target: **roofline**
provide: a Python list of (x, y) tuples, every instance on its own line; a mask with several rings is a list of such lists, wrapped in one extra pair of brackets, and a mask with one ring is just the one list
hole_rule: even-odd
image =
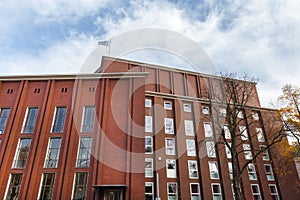
[(0, 81), (12, 81), (29, 80), (33, 81), (38, 80), (64, 80), (85, 79), (105, 79), (112, 78), (110, 79), (137, 78), (144, 78), (150, 73), (146, 72), (125, 72), (120, 73), (90, 73), (70, 74), (51, 74), (31, 75), (24, 75), (4, 76), (0, 76)]

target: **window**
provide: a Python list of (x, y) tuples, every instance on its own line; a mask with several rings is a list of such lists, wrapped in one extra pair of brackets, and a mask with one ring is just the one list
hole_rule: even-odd
[(280, 199), (279, 196), (278, 191), (276, 185), (272, 184), (269, 185), (269, 186), (271, 194), (273, 200), (279, 200)]
[(88, 173), (86, 172), (76, 172), (75, 175), (74, 183), (73, 188), (73, 198), (71, 199), (78, 200), (82, 200), (86, 199), (86, 191), (87, 179)]
[(246, 140), (248, 140), (248, 135), (246, 126), (239, 126), (239, 128), (241, 135), (241, 139), (245, 141)]
[(174, 134), (174, 128), (173, 119), (171, 118), (164, 118), (165, 120), (164, 119), (165, 125), (165, 133), (168, 134)]
[(222, 117), (226, 117), (227, 112), (225, 108), (220, 108), (220, 114)]
[(58, 163), (60, 148), (61, 142), (61, 138), (50, 138), (48, 145), (48, 148), (46, 157), (44, 165), (44, 168), (56, 168)]
[(252, 112), (252, 118), (255, 120), (259, 120), (259, 116), (257, 112)]
[(251, 187), (254, 200), (262, 200), (260, 192), (259, 185), (257, 184), (251, 184)]
[(151, 107), (152, 105), (152, 100), (150, 99), (145, 99), (145, 107)]
[(266, 148), (266, 146), (262, 145), (259, 146), (261, 151), (262, 151), (262, 158), (264, 161), (268, 161), (269, 160), (269, 156), (268, 151)]
[(252, 158), (252, 154), (250, 144), (243, 144), (243, 148), (246, 161), (247, 160), (251, 160)]
[(92, 138), (90, 137), (81, 137), (79, 143), (79, 149), (77, 157), (76, 167), (89, 167), (90, 161), (90, 156), (91, 148)]
[(213, 133), (211, 123), (204, 123), (204, 125), (205, 137), (213, 137)]
[(232, 162), (228, 162), (228, 166), (229, 174), (230, 179), (233, 180), (233, 169)]
[(190, 156), (196, 156), (196, 151), (195, 140), (193, 140), (187, 139), (186, 141), (187, 151), (187, 155)]
[(189, 174), (189, 178), (193, 179), (198, 178), (198, 172), (197, 161), (193, 161), (189, 160), (188, 163)]
[(153, 200), (154, 198), (153, 186), (153, 182), (145, 182), (145, 200)]
[(51, 200), (52, 196), (53, 189), (55, 176), (55, 173), (43, 173), (42, 178), (42, 182), (40, 186), (39, 198), (37, 199), (42, 200)]
[(93, 131), (94, 123), (95, 111), (95, 107), (93, 106), (84, 106), (83, 113), (83, 117), (81, 127), (81, 132), (91, 132)]
[(164, 109), (168, 110), (172, 110), (172, 102), (166, 101), (164, 103)]
[(252, 180), (257, 180), (256, 170), (255, 169), (255, 165), (253, 163), (249, 163), (247, 167), (248, 171), (249, 179)]
[(219, 183), (213, 183), (212, 185), (211, 183), (213, 198), (213, 200), (222, 200), (221, 187)]
[(264, 134), (263, 133), (262, 128), (256, 128), (257, 138), (258, 138), (258, 142), (265, 142)]
[(30, 138), (23, 138), (21, 139), (20, 139), (17, 147), (15, 157), (14, 156), (13, 168), (25, 168), (26, 163), (30, 146), (31, 140)]
[(209, 107), (207, 106), (202, 106), (202, 113), (205, 114), (209, 114)]
[(145, 132), (153, 133), (151, 132), (153, 132), (152, 123), (152, 116), (145, 116)]
[(174, 159), (167, 159), (166, 161), (167, 177), (168, 178), (176, 178), (176, 160)]
[(9, 180), (6, 191), (5, 199), (9, 200), (10, 199), (18, 199), (18, 195), (19, 193), (22, 180), (22, 174), (11, 174), (9, 178)]
[(245, 118), (244, 117), (244, 115), (242, 111), (238, 111), (237, 117), (241, 119)]
[(56, 107), (54, 117), (52, 128), (51, 132), (54, 133), (62, 133), (64, 128), (64, 124), (66, 115), (66, 107)]
[(33, 133), (34, 131), (35, 124), (36, 122), (36, 117), (38, 112), (38, 108), (34, 107), (30, 107), (32, 108), (27, 108), (27, 109), (23, 125), (22, 133)]
[(217, 162), (209, 162), (210, 177), (212, 179), (219, 179), (218, 167)]
[(166, 155), (173, 155), (177, 154), (175, 152), (175, 139), (173, 138), (166, 138), (165, 141)]
[(212, 141), (206, 141), (206, 143), (207, 153), (208, 157), (216, 157), (215, 147), (215, 143)]
[(185, 128), (185, 134), (188, 136), (194, 136), (194, 128), (193, 121), (191, 120), (184, 120)]
[(168, 200), (177, 200), (178, 196), (177, 198), (177, 183), (172, 183), (168, 182), (167, 184), (168, 196)]
[(276, 179), (274, 179), (273, 169), (272, 171), (272, 166), (270, 164), (266, 164), (264, 165), (267, 178), (268, 181), (272, 181)]
[(5, 129), (7, 120), (10, 112), (10, 108), (1, 108), (0, 111), (0, 134), (3, 134)]
[(146, 178), (151, 177), (149, 178), (153, 177), (153, 159), (151, 158), (145, 158), (145, 176)]
[(223, 126), (224, 135), (225, 139), (231, 139), (231, 134), (228, 126), (226, 125)]
[(191, 112), (191, 104), (184, 104), (183, 107), (184, 108), (184, 112)]
[(190, 183), (190, 192), (191, 200), (200, 200), (200, 190), (199, 183)]
[(145, 139), (145, 153), (148, 154), (152, 154), (153, 152), (153, 138), (150, 136), (146, 136)]
[(232, 158), (231, 149), (230, 151), (231, 146), (231, 143), (228, 143), (228, 144), (230, 147), (230, 149), (225, 143), (225, 149), (227, 158)]

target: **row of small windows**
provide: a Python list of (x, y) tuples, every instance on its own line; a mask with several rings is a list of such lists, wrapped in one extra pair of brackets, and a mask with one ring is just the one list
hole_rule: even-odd
[[(59, 157), (61, 145), (61, 138), (59, 137), (54, 137), (49, 139), (46, 156), (44, 163), (44, 168), (57, 168)], [(89, 167), (90, 161), (90, 154), (91, 150), (92, 138), (90, 137), (81, 137), (79, 141), (78, 151), (76, 163), (76, 167), (80, 168), (85, 167)], [(31, 140), (30, 138), (21, 138), (19, 140), (15, 155), (13, 163), (12, 168), (18, 168), (20, 169), (25, 168), (30, 148)]]
[[(178, 198), (178, 190), (177, 183), (175, 182), (168, 182), (167, 185), (168, 200), (177, 200)], [(200, 200), (200, 188), (199, 183), (190, 183), (190, 194), (191, 200)], [(220, 183), (212, 183), (211, 186), (212, 195), (214, 200), (222, 200), (222, 192)], [(145, 199), (148, 200), (154, 200), (154, 186), (153, 182), (145, 182)], [(253, 199), (260, 200), (262, 200), (260, 189), (258, 184), (251, 184), (251, 189), (253, 197)], [(279, 200), (279, 196), (277, 188), (275, 184), (270, 184), (269, 186), (269, 190), (272, 197), (272, 199)], [(235, 197), (234, 193), (232, 188), (233, 199)]]
[[(38, 113), (38, 107), (28, 107), (26, 111), (22, 127), (22, 133), (33, 133), (34, 131), (35, 126)], [(54, 112), (54, 116), (51, 128), (51, 132), (54, 133), (62, 133), (64, 129), (67, 108), (65, 107), (56, 107)], [(94, 121), (95, 113), (95, 107), (93, 106), (84, 106), (83, 113), (82, 122), (80, 132), (92, 132), (93, 130)], [(10, 110), (10, 108), (4, 108), (0, 109), (0, 134), (3, 134), (5, 129), (6, 124)]]
[[(47, 199), (52, 199), (52, 196), (54, 187), (55, 177), (56, 173), (43, 173), (42, 176), (38, 195), (38, 199), (42, 200)], [(72, 194), (72, 199), (86, 199), (86, 189), (88, 174), (87, 172), (76, 172), (74, 175), (73, 189)], [(10, 175), (5, 195), (5, 199), (18, 199), (18, 197), (21, 186), (23, 175), (22, 173), (18, 173), (14, 174), (10, 174)]]

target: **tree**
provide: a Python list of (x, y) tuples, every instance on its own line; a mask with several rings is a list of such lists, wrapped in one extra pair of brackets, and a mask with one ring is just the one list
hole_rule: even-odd
[[(258, 109), (259, 104), (256, 92), (256, 87), (255, 78), (246, 74), (239, 76), (235, 73), (230, 73), (221, 75), (224, 89), (222, 94), (214, 94), (219, 97), (219, 100), (214, 103), (213, 107), (215, 111), (214, 116), (218, 116), (220, 117), (214, 117), (214, 125), (216, 132), (216, 148), (218, 149), (225, 148), (231, 154), (232, 172), (232, 182), (236, 200), (244, 200), (245, 198), (243, 191), (242, 175), (246, 172), (248, 168), (255, 168), (257, 158), (261, 155), (264, 156), (268, 156), (268, 151), (276, 144), (282, 141), (282, 140), (286, 135), (279, 117), (277, 110), (266, 109), (262, 110)], [(226, 115), (220, 116), (220, 108), (226, 110)]]

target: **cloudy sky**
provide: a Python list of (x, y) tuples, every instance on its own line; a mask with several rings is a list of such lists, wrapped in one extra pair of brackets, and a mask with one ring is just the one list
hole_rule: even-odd
[[(269, 107), (270, 102), (275, 100), (280, 94), (282, 85), (289, 83), (299, 86), (300, 64), (300, 1), (296, 0), (279, 1), (275, 0), (254, 0), (250, 1), (242, 0), (210, 0), (198, 1), (194, 0), (178, 1), (169, 1), (165, 0), (153, 1), (88, 0), (21, 0), (1, 0), (0, 13), (0, 75), (35, 74), (68, 73), (78, 73), (86, 59), (97, 48), (97, 42), (118, 36), (123, 33), (143, 28), (151, 28), (164, 29), (178, 33), (194, 41), (206, 52), (218, 71), (239, 72), (246, 72), (260, 79), (257, 86), (262, 105)], [(137, 52), (136, 56), (130, 54), (129, 58), (150, 62)]]

